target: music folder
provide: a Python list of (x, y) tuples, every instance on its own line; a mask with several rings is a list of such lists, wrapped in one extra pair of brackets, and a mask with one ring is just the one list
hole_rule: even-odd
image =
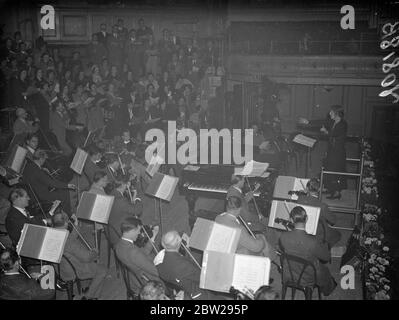
[(22, 147), (18, 145), (15, 145), (12, 150), (9, 156), (5, 162), (4, 165), (7, 169), (11, 171), (11, 174), (20, 174), (22, 173), (25, 162), (26, 155), (28, 151), (27, 149)]
[(273, 198), (277, 198), (291, 200), (297, 200), (298, 196), (295, 194), (291, 194), (293, 195), (288, 194), (289, 191), (301, 191), (306, 189), (306, 186), (310, 179), (304, 179), (298, 178), (291, 176), (278, 176), (275, 183), (275, 186), (273, 194)]
[(307, 214), (308, 218), (306, 224), (305, 230), (307, 234), (315, 235), (317, 230), (320, 213), (321, 208), (299, 204), (291, 202), (281, 201), (277, 200), (273, 200), (270, 213), (268, 226), (271, 227), (283, 230), (286, 230), (285, 225), (278, 220), (286, 221), (290, 221), (290, 217), (289, 214), (294, 207), (299, 206), (303, 207)]
[(317, 140), (306, 136), (301, 134), (299, 134), (294, 137), (293, 142), (300, 144), (309, 148), (313, 148), (313, 147)]
[(109, 215), (114, 201), (114, 196), (102, 195), (89, 192), (85, 191), (82, 195), (77, 209), (76, 215), (78, 218), (92, 221), (105, 224), (108, 224)]
[(146, 169), (146, 173), (152, 177), (153, 177), (155, 173), (159, 171), (160, 166), (164, 163), (164, 159), (160, 156), (158, 155), (154, 155), (151, 159), (149, 164)]
[(197, 218), (192, 231), (190, 238), (190, 247), (203, 251), (207, 250), (228, 253), (235, 253), (237, 248), (240, 237), (241, 231), (240, 229), (230, 227), (217, 223), (213, 221), (201, 218)]
[(156, 172), (152, 178), (146, 190), (146, 194), (169, 202), (174, 194), (179, 178), (167, 175)]
[(241, 170), (237, 169), (235, 170), (235, 174), (243, 176), (259, 177), (263, 175), (268, 168), (269, 167), (269, 163), (263, 163), (252, 160), (245, 164), (245, 165), (243, 169)]
[(57, 263), (61, 261), (66, 241), (69, 234), (68, 230), (64, 229), (57, 229), (48, 227), (29, 224), (25, 224), (22, 230), (20, 239), (17, 245), (17, 253), (21, 256)]
[(88, 153), (82, 149), (81, 148), (77, 148), (76, 152), (70, 166), (71, 169), (78, 174), (81, 175), (86, 161), (88, 156)]
[(241, 291), (248, 289), (255, 291), (261, 286), (269, 284), (271, 262), (269, 258), (265, 257), (249, 255), (224, 253), (212, 251), (205, 251), (204, 253), (200, 278), (200, 288), (221, 292), (229, 292), (231, 287)]

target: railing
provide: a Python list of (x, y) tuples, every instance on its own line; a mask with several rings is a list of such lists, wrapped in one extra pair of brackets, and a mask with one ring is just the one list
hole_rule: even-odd
[(231, 41), (229, 44), (229, 54), (236, 54), (259, 55), (376, 55), (384, 53), (380, 48), (378, 41), (372, 40), (350, 41), (308, 41), (305, 45), (303, 41), (276, 41), (272, 40), (268, 41), (261, 41), (248, 40), (244, 41)]

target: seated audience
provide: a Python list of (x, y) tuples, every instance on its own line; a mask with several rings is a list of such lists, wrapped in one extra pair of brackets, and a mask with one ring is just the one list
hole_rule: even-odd
[(20, 258), (15, 250), (11, 249), (4, 249), (0, 254), (0, 269), (4, 271), (0, 275), (0, 300), (50, 300), (55, 298), (55, 290), (51, 289), (42, 289), (39, 283), (34, 279), (30, 279), (27, 275), (20, 273)]

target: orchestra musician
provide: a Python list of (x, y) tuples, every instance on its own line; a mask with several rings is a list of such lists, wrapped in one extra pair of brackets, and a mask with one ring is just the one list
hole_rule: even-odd
[(326, 242), (331, 249), (341, 238), (341, 235), (339, 231), (330, 227), (335, 225), (337, 218), (335, 214), (331, 212), (326, 204), (319, 200), (318, 195), (319, 197), (318, 191), (319, 193), (320, 185), (318, 179), (313, 178), (309, 180), (306, 186), (306, 194), (298, 194), (298, 198), (297, 203), (321, 208), (318, 226), (316, 234), (316, 237), (321, 243)]
[(81, 131), (84, 127), (70, 124), (71, 119), (69, 117), (61, 101), (57, 99), (52, 105), (52, 111), (50, 115), (50, 130), (55, 134), (58, 143), (60, 147), (64, 154), (64, 155), (68, 156), (72, 154), (72, 150), (66, 140), (67, 134), (67, 130), (78, 130)]
[(83, 170), (84, 175), (88, 180), (90, 184), (90, 186), (93, 182), (94, 176), (97, 171), (105, 171), (105, 168), (100, 168), (99, 164), (101, 160), (102, 156), (100, 149), (94, 144), (90, 145), (86, 147), (86, 152), (88, 153), (88, 157), (85, 163)]
[(245, 177), (236, 175), (233, 174), (231, 182), (232, 184), (228, 190), (227, 193), (226, 199), (233, 196), (238, 197), (241, 201), (242, 205), (241, 206), (240, 215), (247, 223), (252, 224), (259, 224), (259, 217), (257, 213), (250, 210), (249, 203), (253, 198), (253, 193), (257, 191), (260, 186), (258, 183), (253, 190), (244, 195), (243, 189), (245, 184)]
[(63, 207), (68, 215), (71, 215), (71, 206), (69, 190), (67, 189), (76, 189), (75, 185), (60, 181), (53, 178), (49, 173), (47, 169), (43, 167), (45, 162), (48, 157), (45, 151), (38, 149), (33, 156), (33, 161), (28, 159), (25, 168), (23, 175), (23, 182), (27, 183), (32, 189), (39, 201), (52, 202), (58, 200), (62, 201)]
[(247, 229), (238, 218), (240, 214), (242, 202), (240, 198), (235, 196), (230, 196), (227, 200), (227, 211), (219, 215), (215, 218), (215, 222), (228, 226), (228, 227), (237, 228), (241, 230), (240, 237), (237, 248), (236, 253), (240, 254), (255, 255), (262, 255), (268, 257), (273, 261), (276, 257), (276, 251), (267, 241), (263, 234), (256, 234), (254, 238)]
[(130, 199), (129, 195), (126, 194), (130, 186), (130, 182), (126, 177), (125, 179), (118, 181), (114, 183), (114, 188), (109, 195), (114, 196), (114, 200), (111, 211), (109, 216), (108, 225), (112, 228), (109, 228), (110, 232), (109, 231), (110, 241), (113, 246), (119, 241), (119, 235), (115, 233), (120, 231), (121, 224), (126, 218), (131, 217), (139, 217), (142, 215), (143, 207), (141, 201), (135, 202), (135, 199)]

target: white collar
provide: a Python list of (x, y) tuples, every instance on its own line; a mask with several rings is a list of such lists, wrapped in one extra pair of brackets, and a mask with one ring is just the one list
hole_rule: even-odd
[(17, 275), (21, 274), (17, 271), (15, 272), (4, 272), (4, 275)]
[(233, 188), (237, 190), (241, 193), (242, 193), (242, 190), (238, 187), (234, 185)]
[(124, 237), (122, 237), (121, 240), (124, 240), (132, 244), (134, 244), (134, 241), (130, 239), (128, 239)]
[(33, 155), (35, 151), (35, 150), (29, 146), (27, 146), (27, 148)]
[(18, 207), (14, 205), (13, 206), (13, 207), (23, 214), (25, 217), (29, 218), (29, 216), (27, 212), (26, 213), (26, 209)]

